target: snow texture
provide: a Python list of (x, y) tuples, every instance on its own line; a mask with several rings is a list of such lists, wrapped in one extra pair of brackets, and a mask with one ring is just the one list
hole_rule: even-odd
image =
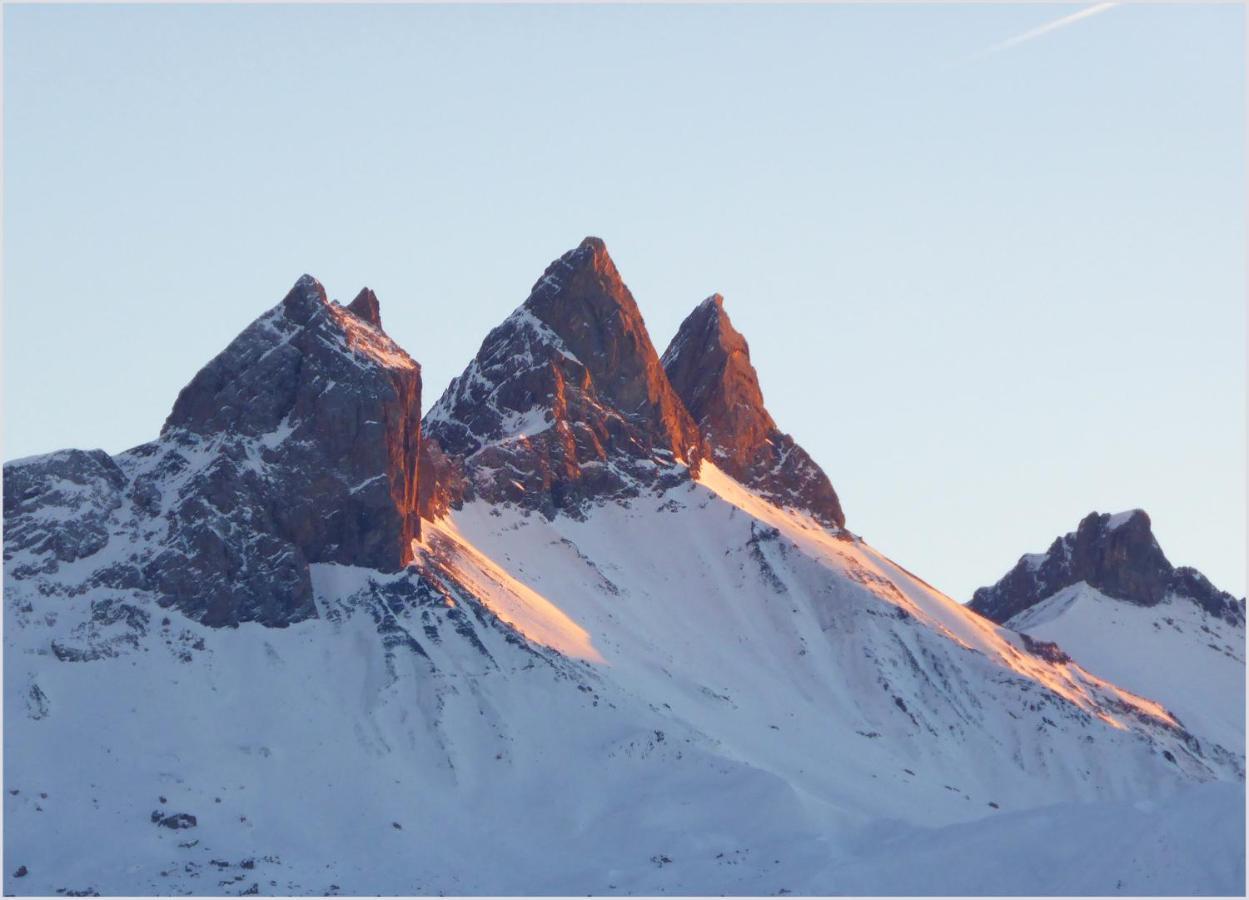
[(121, 526), (130, 514), (105, 486), (111, 471), (101, 459), (86, 484), (66, 483), (41, 516), (82, 520), (83, 546), (15, 545), (5, 567), (5, 893), (387, 894), (1133, 893), (1242, 893), (1243, 882), (1243, 722), (1191, 713), (1175, 694), (1179, 726), (1165, 708), (1096, 677), (1116, 674), (1038, 651), (1017, 633), (979, 618), (858, 539), (768, 503), (705, 462), (699, 481), (594, 507), (582, 520), (475, 501), (425, 530), (411, 567), (392, 573), (327, 563), (311, 566), (316, 616), (282, 627), (209, 628), (167, 609), (143, 590), (89, 586), (91, 573), (124, 561), (144, 537)]

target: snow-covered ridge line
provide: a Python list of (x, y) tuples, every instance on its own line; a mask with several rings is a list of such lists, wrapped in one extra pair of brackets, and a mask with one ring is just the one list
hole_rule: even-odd
[[(1150, 718), (1168, 727), (1178, 727), (1174, 719), (1160, 704), (1120, 689), (1088, 673), (1073, 662), (1055, 663), (1042, 659), (1026, 649), (1012, 632), (989, 622), (906, 571), (858, 538), (846, 541), (801, 510), (781, 510), (709, 463), (698, 480), (722, 499), (780, 531), (820, 561), (847, 567), (872, 585), (880, 585), (879, 598), (908, 612), (949, 638), (1042, 685), (1072, 703), (1121, 729), (1128, 726), (1123, 714)], [(1107, 708), (1107, 700), (1120, 707), (1121, 711)]]

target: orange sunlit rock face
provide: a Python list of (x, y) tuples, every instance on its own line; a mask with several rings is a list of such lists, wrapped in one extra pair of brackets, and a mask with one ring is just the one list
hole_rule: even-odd
[[(421, 402), (421, 368), (381, 331), (380, 308), (375, 294), (366, 287), (346, 309), (330, 308), (342, 327), (349, 347), (377, 362), (390, 382), (391, 390), (381, 395), (382, 419), (387, 459), (387, 473), (391, 497), (399, 519), (398, 535), (394, 537), (400, 564), (405, 565), (412, 560), (412, 542), (421, 536), (420, 512)], [(367, 329), (361, 328), (359, 322), (369, 325)]]
[(825, 473), (788, 434), (781, 432), (767, 410), (744, 336), (734, 328), (719, 293), (707, 298), (684, 320), (661, 360), (672, 386), (696, 422), (705, 443), (705, 451), (718, 467), (775, 503), (808, 511), (826, 525), (844, 527), (845, 519), (838, 496)]
[(696, 472), (703, 451), (699, 430), (666, 377), (637, 306), (600, 239), (590, 237), (549, 265), (523, 304), (487, 336), (471, 365), (453, 382), (423, 420), (427, 470), (436, 472), (437, 485), (427, 485), (421, 510), (428, 517), (436, 517), (464, 499), (478, 497), (495, 502), (511, 502), (546, 513), (577, 512), (590, 500), (633, 497), (641, 490), (680, 483)]

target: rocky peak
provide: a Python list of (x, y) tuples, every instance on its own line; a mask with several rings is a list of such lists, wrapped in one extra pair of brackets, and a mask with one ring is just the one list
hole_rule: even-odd
[(592, 236), (548, 265), (523, 304), (486, 338), (473, 362), (449, 387), (424, 420), (431, 470), (438, 470), (439, 486), (427, 486), (426, 514), (436, 516), (450, 504), (477, 493), (491, 501), (510, 501), (551, 514), (561, 510), (575, 514), (591, 499), (626, 498), (695, 473), (702, 453), (699, 431), (669, 383), (636, 304), (601, 240)]
[(746, 340), (733, 326), (719, 294), (714, 294), (697, 306), (683, 322), (662, 358), (665, 370), (674, 388), (706, 437), (718, 463), (730, 462), (738, 467), (747, 465), (760, 444), (777, 428), (766, 408)]
[(661, 360), (672, 386), (696, 422), (713, 462), (732, 476), (778, 504), (808, 511), (825, 524), (844, 528), (845, 519), (836, 493), (824, 472), (790, 436), (780, 431), (766, 408), (745, 338), (734, 328), (721, 295), (715, 293), (701, 303), (685, 318)]
[[(94, 552), (100, 535), (123, 533), (129, 552), (98, 571), (93, 585), (149, 590), (162, 605), (174, 606), (208, 625), (232, 625), (246, 620), (281, 626), (316, 614), (308, 566), (312, 563), (340, 563), (395, 572), (412, 560), (412, 539), (419, 537), (420, 367), (371, 321), (330, 301), (317, 280), (304, 275), (280, 303), (250, 325), (196, 375), (179, 396), (158, 440), (106, 461), (89, 455), (41, 458), (24, 467), (5, 467), (6, 486), (26, 483), (89, 484), (94, 498), (88, 517)], [(42, 545), (69, 548), (46, 560), (52, 568), (82, 552), (83, 541), (57, 541), (53, 535)]]
[(375, 293), (370, 288), (364, 287), (347, 307), (348, 310), (367, 323), (380, 330), (382, 326), (379, 302)]
[(996, 584), (976, 590), (970, 608), (1001, 624), (1064, 588), (1083, 581), (1106, 596), (1143, 606), (1155, 606), (1171, 595), (1189, 599), (1213, 615), (1232, 621), (1244, 622), (1244, 603), (1216, 589), (1196, 569), (1174, 567), (1167, 559), (1153, 533), (1151, 521), (1146, 511), (1136, 509), (1114, 514), (1091, 513), (1080, 522), (1076, 530), (1056, 539), (1044, 554), (1026, 554), (1007, 575)]
[(593, 380), (598, 396), (624, 412), (654, 418), (666, 446), (681, 460), (697, 442), (697, 430), (667, 380), (635, 300), (619, 274), (601, 238), (587, 237), (575, 248), (551, 263), (533, 288), (523, 307), (553, 331), (565, 348), (582, 363)]

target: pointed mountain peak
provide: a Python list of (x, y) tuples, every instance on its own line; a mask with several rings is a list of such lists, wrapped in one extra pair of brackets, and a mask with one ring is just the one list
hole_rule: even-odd
[(572, 305), (577, 301), (610, 301), (629, 308), (631, 313), (639, 318), (634, 302), (601, 238), (587, 237), (576, 247), (566, 252), (547, 266), (542, 275), (533, 286), (525, 307), (554, 305), (551, 301), (559, 301), (559, 306)]
[(382, 328), (379, 302), (375, 292), (365, 286), (346, 308), (359, 318), (378, 329)]
[(558, 266), (568, 270), (589, 269), (619, 280), (619, 274), (603, 240), (594, 236), (586, 236), (578, 246), (566, 252), (547, 269)]
[[(421, 377), (419, 365), (382, 333), (361, 321), (354, 312), (328, 301), (322, 284), (304, 275), (278, 304), (249, 325), (181, 390), (158, 441), (145, 450), (154, 471), (190, 472), (164, 502), (170, 513), (169, 537), (154, 586), (191, 616), (214, 625), (254, 620), (283, 625), (315, 614), (308, 563), (329, 562), (395, 571), (412, 559), (412, 541), (420, 535), (418, 466)], [(155, 511), (161, 509), (159, 478), (146, 490)]]
[(756, 371), (751, 363), (747, 341), (734, 327), (719, 294), (714, 294), (698, 305), (682, 323), (663, 357), (663, 365), (671, 383), (713, 448), (718, 449), (717, 460), (728, 454), (742, 462), (776, 426), (765, 407)]
[(1171, 596), (1186, 597), (1216, 616), (1243, 621), (1243, 604), (1212, 586), (1197, 570), (1173, 567), (1153, 534), (1151, 520), (1145, 510), (1133, 509), (1113, 514), (1093, 512), (1081, 519), (1076, 530), (1056, 539), (1045, 553), (1026, 554), (997, 584), (977, 590), (970, 604), (971, 609), (1001, 624), (1065, 588), (1082, 581), (1108, 597), (1147, 607), (1155, 606)]
[(788, 435), (781, 433), (766, 408), (746, 339), (735, 329), (718, 292), (703, 300), (684, 320), (661, 360), (672, 386), (699, 427), (713, 462), (734, 478), (781, 505), (804, 509), (826, 524), (843, 528), (845, 519), (837, 495), (826, 475)]
[(697, 429), (667, 380), (637, 304), (610, 257), (602, 239), (588, 236), (575, 248), (550, 264), (520, 309), (540, 320), (559, 340), (561, 353), (568, 352), (587, 370), (599, 398), (622, 412), (653, 418), (663, 434), (661, 441), (680, 459), (685, 459), (696, 440)]
[(283, 299), (281, 306), (287, 316), (297, 322), (304, 323), (330, 304), (323, 284), (310, 274), (304, 274), (295, 283)]
[[(505, 499), (550, 512), (576, 509), (592, 498), (636, 496), (640, 489), (684, 477), (697, 468), (702, 449), (698, 429), (668, 381), (636, 303), (599, 238), (589, 237), (548, 265), (523, 304), (489, 334), (469, 368), (452, 383), (424, 420), (431, 454), (437, 449), (456, 478), (471, 478), (473, 467), (490, 471), (477, 481), (486, 499)], [(437, 515), (444, 501), (425, 507), (428, 514)]]

